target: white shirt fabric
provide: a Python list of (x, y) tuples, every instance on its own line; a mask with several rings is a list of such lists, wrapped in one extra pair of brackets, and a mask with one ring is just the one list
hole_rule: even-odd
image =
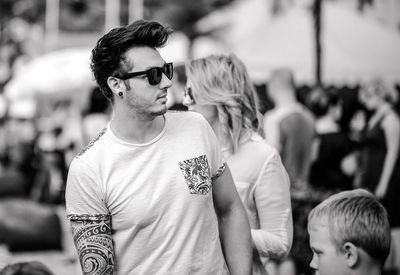
[(293, 231), (290, 192), (290, 183), (288, 175), (283, 165), (277, 150), (267, 143), (258, 134), (253, 133), (251, 138), (240, 144), (236, 154), (230, 154), (228, 150), (224, 150), (224, 155), (231, 170), (236, 187), (246, 210), (251, 228), (252, 239), (260, 256), (253, 261), (253, 274), (265, 274), (264, 266), (268, 258), (282, 258), (288, 254), (291, 247)]
[(94, 215), (103, 214), (111, 216), (115, 259), (115, 274), (228, 274), (220, 243), (217, 219), (214, 208), (212, 194), (212, 178), (218, 174), (224, 166), (223, 157), (216, 138), (211, 128), (201, 115), (191, 112), (167, 112), (165, 116), (165, 127), (157, 137), (145, 144), (132, 144), (121, 140), (114, 135), (109, 126), (79, 155), (73, 160), (69, 172), (66, 193), (67, 216), (76, 218), (82, 215)]

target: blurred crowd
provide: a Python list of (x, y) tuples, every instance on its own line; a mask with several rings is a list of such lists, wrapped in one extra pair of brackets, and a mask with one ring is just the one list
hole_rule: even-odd
[(110, 111), (109, 103), (97, 89), (88, 92), (82, 91), (81, 98), (73, 99), (67, 96), (54, 98), (45, 96), (11, 101), (4, 95), (4, 88), (25, 64), (34, 58), (44, 46), (40, 45), (41, 30), (39, 26), (31, 24), (20, 18), (14, 18), (2, 26), (0, 49), (0, 206), (0, 268), (15, 261), (13, 254), (31, 251), (62, 251), (72, 244), (66, 223), (64, 207), (64, 193), (68, 167), (71, 160), (81, 149), (106, 123), (109, 119)]

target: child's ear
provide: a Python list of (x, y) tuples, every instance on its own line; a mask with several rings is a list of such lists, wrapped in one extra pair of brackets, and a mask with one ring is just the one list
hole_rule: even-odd
[(347, 265), (349, 268), (353, 268), (356, 267), (360, 260), (360, 255), (358, 249), (354, 244), (350, 242), (346, 242), (342, 247), (344, 251), (345, 261)]

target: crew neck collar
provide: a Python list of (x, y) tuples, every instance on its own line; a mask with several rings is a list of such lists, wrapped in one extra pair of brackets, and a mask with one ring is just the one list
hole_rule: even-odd
[(110, 135), (111, 138), (119, 144), (131, 147), (143, 147), (148, 146), (160, 140), (166, 131), (168, 121), (166, 116), (164, 115), (163, 114), (164, 125), (160, 133), (155, 137), (151, 140), (147, 142), (143, 143), (135, 143), (129, 142), (118, 137), (115, 134), (111, 128), (111, 120), (107, 125), (107, 131)]

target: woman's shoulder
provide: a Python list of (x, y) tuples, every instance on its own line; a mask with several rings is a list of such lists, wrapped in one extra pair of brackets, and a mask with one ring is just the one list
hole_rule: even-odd
[(196, 112), (190, 111), (182, 111), (172, 110), (168, 110), (166, 114), (165, 114), (168, 120), (169, 119), (172, 121), (192, 121), (193, 123), (193, 120), (198, 121), (203, 121), (205, 120), (203, 116), (200, 114)]
[(202, 125), (207, 125), (208, 123), (202, 115), (198, 113), (190, 111), (169, 111), (165, 114), (166, 120), (167, 120), (169, 125), (174, 125), (181, 128), (181, 127), (190, 128), (202, 128)]
[(240, 149), (244, 151), (251, 152), (254, 158), (258, 158), (265, 159), (271, 158), (279, 156), (279, 154), (277, 150), (267, 141), (257, 133), (253, 133), (251, 137), (244, 143), (242, 145)]
[(391, 127), (400, 128), (400, 119), (399, 115), (395, 110), (391, 109), (389, 109), (383, 117), (381, 122), (383, 127)]

